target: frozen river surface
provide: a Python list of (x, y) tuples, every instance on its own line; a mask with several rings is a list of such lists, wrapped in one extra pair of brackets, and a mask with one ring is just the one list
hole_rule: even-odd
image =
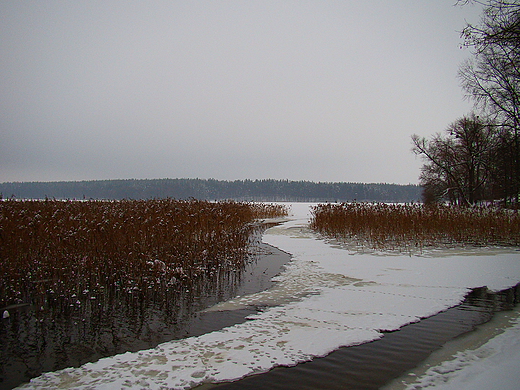
[[(292, 214), (287, 222), (266, 231), (263, 241), (292, 254), (293, 258), (272, 288), (263, 292), (239, 297), (213, 307), (209, 310), (235, 310), (251, 306), (263, 309), (250, 317), (248, 321), (204, 335), (164, 343), (153, 349), (113, 356), (78, 367), (44, 374), (21, 387), (90, 389), (137, 388), (188, 388), (209, 382), (231, 381), (248, 375), (267, 371), (276, 366), (291, 366), (331, 352), (342, 346), (356, 345), (383, 337), (383, 331), (395, 330), (458, 304), (472, 288), (486, 286), (492, 290), (502, 290), (515, 285), (520, 281), (520, 251), (485, 248), (471, 251), (440, 251), (434, 254), (404, 255), (363, 254), (350, 252), (319, 239), (307, 229), (309, 204), (297, 203), (292, 205)], [(501, 336), (508, 340), (494, 339), (495, 345), (503, 346), (504, 354), (520, 355), (504, 349), (518, 342), (517, 324)], [(426, 374), (423, 385), (435, 383), (435, 373)], [(458, 365), (468, 370), (471, 363)], [(451, 381), (457, 381), (457, 375), (451, 375)], [(497, 362), (496, 367), (506, 367)]]

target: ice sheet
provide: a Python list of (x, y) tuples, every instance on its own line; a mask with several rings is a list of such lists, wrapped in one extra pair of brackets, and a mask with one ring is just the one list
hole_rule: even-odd
[(358, 344), (382, 337), (381, 330), (394, 330), (455, 305), (462, 301), (469, 289), (482, 286), (497, 290), (513, 286), (520, 281), (520, 253), (516, 251), (482, 251), (471, 256), (443, 254), (439, 257), (411, 256), (377, 256), (370, 254), (355, 254), (333, 246), (315, 236), (307, 227), (310, 204), (291, 203), (292, 214), (288, 222), (265, 231), (264, 241), (294, 255), (293, 259), (284, 272), (277, 277), (278, 284), (267, 291), (237, 298), (209, 310), (232, 310), (251, 305), (265, 308), (244, 323), (197, 337), (165, 343), (154, 349), (115, 356), (82, 366), (45, 374), (32, 380), (25, 388), (117, 388), (121, 387), (158, 389), (162, 387), (187, 388), (206, 382), (234, 380), (249, 374), (264, 372), (278, 365), (291, 365), (325, 355), (342, 346)]

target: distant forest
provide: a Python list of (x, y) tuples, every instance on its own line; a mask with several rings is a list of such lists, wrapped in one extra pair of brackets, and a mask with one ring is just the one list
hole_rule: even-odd
[(14, 182), (0, 183), (0, 194), (2, 198), (33, 199), (110, 199), (137, 199), (166, 198), (185, 199), (192, 198), (206, 200), (268, 201), (319, 202), (337, 201), (412, 202), (420, 201), (422, 189), (416, 185), (348, 183), (344, 182), (320, 182), (277, 180), (247, 180), (225, 181), (209, 179), (129, 179), (123, 180), (37, 182)]

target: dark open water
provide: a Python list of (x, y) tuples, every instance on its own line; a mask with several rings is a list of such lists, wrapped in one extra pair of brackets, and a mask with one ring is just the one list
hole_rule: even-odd
[[(249, 265), (239, 272), (217, 276), (200, 284), (188, 286), (165, 297), (130, 293), (124, 296), (93, 299), (86, 294), (78, 298), (78, 305), (65, 305), (50, 300), (43, 315), (31, 305), (9, 308), (9, 319), (0, 319), (0, 389), (11, 389), (44, 372), (82, 364), (119, 353), (151, 348), (165, 341), (199, 335), (245, 321), (247, 315), (256, 312), (254, 308), (229, 312), (200, 312), (206, 308), (236, 296), (262, 291), (272, 286), (270, 279), (281, 271), (290, 258), (288, 254), (262, 243)], [(382, 339), (357, 346), (342, 348), (324, 357), (289, 368), (276, 368), (267, 373), (253, 376), (234, 382), (215, 385), (204, 385), (199, 388), (246, 389), (377, 389), (414, 367), (446, 342), (490, 320), (495, 312), (512, 309), (520, 300), (520, 286), (494, 294), (484, 288), (474, 289), (461, 305), (396, 331), (386, 333)]]

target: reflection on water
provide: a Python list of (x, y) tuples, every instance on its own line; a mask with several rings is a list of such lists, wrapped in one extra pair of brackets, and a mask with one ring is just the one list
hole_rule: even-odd
[(474, 289), (466, 298), (462, 304), (416, 323), (408, 325), (397, 331), (385, 333), (384, 337), (378, 340), (356, 346), (341, 348), (324, 357), (289, 368), (275, 368), (267, 373), (245, 378), (236, 382), (217, 385), (205, 385), (204, 388), (215, 387), (226, 389), (314, 389), (357, 389), (379, 389), (391, 380), (400, 376), (417, 365), (445, 343), (464, 333), (474, 330), (476, 326), (488, 322), (497, 311), (512, 310), (520, 301), (520, 284), (514, 287), (500, 292), (491, 292), (484, 287)]
[(102, 293), (85, 290), (76, 296), (72, 301), (51, 293), (28, 304), (13, 306), (1, 309), (9, 311), (9, 318), (0, 319), (0, 342), (1, 350), (0, 389), (10, 389), (44, 372), (80, 365), (111, 355), (151, 348), (165, 341), (198, 335), (243, 321), (253, 310), (243, 310), (223, 316), (216, 313), (201, 313), (205, 308), (238, 295), (260, 291), (268, 287), (273, 276), (280, 272), (283, 264), (289, 261), (289, 255), (265, 244), (257, 244), (244, 269), (237, 271), (221, 271), (205, 276), (194, 283), (189, 281), (171, 286), (158, 284), (145, 291), (138, 289), (120, 289), (115, 286), (103, 286)]

